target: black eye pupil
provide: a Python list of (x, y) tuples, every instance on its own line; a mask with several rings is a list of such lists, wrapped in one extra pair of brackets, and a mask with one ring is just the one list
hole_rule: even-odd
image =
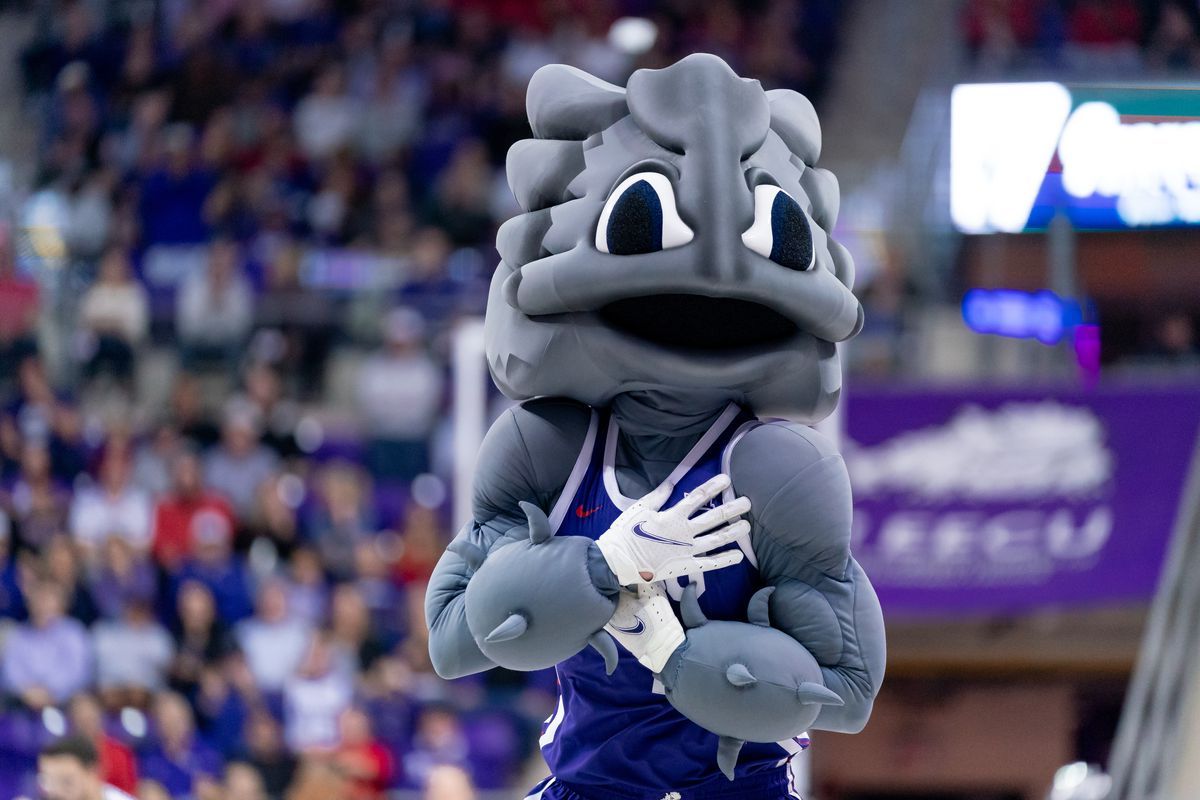
[(772, 249), (769, 258), (782, 266), (799, 271), (807, 270), (811, 264), (813, 253), (813, 248), (809, 226), (802, 210), (796, 201), (783, 192), (778, 192), (774, 199), (771, 212), (772, 234)]
[(639, 180), (625, 189), (611, 210), (606, 229), (607, 244), (611, 254), (628, 255), (656, 252), (662, 249), (663, 211), (658, 194), (646, 180)]

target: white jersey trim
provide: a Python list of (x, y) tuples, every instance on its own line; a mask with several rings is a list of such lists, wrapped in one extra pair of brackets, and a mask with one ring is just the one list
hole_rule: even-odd
[[(677, 484), (696, 464), (703, 455), (727, 428), (741, 411), (737, 404), (731, 402), (703, 436), (697, 442), (667, 477), (659, 487), (665, 484)], [(620, 493), (615, 471), (615, 454), (619, 431), (619, 427), (615, 419), (610, 416), (603, 460), (603, 480), (606, 491), (611, 501), (623, 512), (627, 509), (639, 498), (629, 498)]]
[(559, 728), (565, 717), (565, 709), (562, 696), (560, 693), (558, 700), (557, 706), (555, 711), (547, 721), (547, 725), (546, 729), (539, 738), (539, 748), (544, 748), (553, 742)]
[(551, 510), (549, 520), (552, 531), (557, 532), (570, 509), (571, 504), (585, 476), (590, 463), (598, 430), (598, 414), (592, 409), (587, 433), (579, 454), (565, 485)]
[(548, 788), (555, 783), (556, 778), (550, 777), (540, 787), (536, 788), (532, 793), (527, 795), (523, 800), (541, 800), (541, 799)]
[[(737, 428), (723, 452), (721, 462), (722, 473), (728, 475), (730, 470), (731, 455), (734, 448), (745, 434), (762, 423), (757, 418), (747, 421)], [(736, 539), (735, 541), (746, 557), (747, 561), (756, 569), (758, 568), (758, 561), (752, 545), (751, 535), (748, 531)], [(723, 504), (737, 499), (732, 485), (724, 491), (722, 498)]]

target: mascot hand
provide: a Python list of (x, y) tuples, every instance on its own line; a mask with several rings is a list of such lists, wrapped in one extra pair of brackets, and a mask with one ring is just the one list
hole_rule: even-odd
[(643, 665), (655, 673), (660, 672), (676, 649), (686, 640), (682, 624), (675, 615), (661, 583), (637, 585), (635, 592), (621, 590), (617, 607), (605, 629)]
[(750, 510), (750, 499), (741, 497), (691, 516), (731, 485), (727, 475), (718, 475), (686, 495), (672, 508), (660, 510), (674, 489), (670, 484), (664, 484), (626, 509), (596, 542), (608, 565), (623, 586), (652, 582), (718, 569), (739, 563), (743, 557), (739, 549), (708, 556), (703, 555), (749, 533), (750, 523), (744, 520), (726, 524)]

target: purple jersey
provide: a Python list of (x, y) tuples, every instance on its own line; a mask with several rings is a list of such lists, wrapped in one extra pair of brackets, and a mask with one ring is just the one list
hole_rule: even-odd
[[(714, 786), (733, 787), (716, 767), (717, 736), (691, 722), (672, 707), (652, 673), (623, 648), (618, 647), (620, 660), (612, 676), (606, 675), (602, 657), (589, 647), (556, 666), (560, 693), (557, 708), (545, 724), (539, 745), (557, 782), (614, 796), (651, 800), (712, 782)], [(619, 430), (608, 412), (595, 412), (578, 460), (549, 518), (557, 533), (598, 538), (635, 499), (623, 496), (617, 484), (614, 460)], [(735, 404), (731, 404), (668, 477), (676, 486), (665, 507), (675, 505), (685, 493), (728, 468), (728, 454), (736, 440), (759, 421)], [(740, 547), (746, 557), (737, 565), (692, 577), (698, 585), (700, 607), (710, 620), (747, 621), (746, 610), (750, 598), (763, 584), (748, 534), (725, 548)], [(785, 773), (793, 756), (808, 746), (807, 738), (800, 737), (780, 743), (746, 743), (737, 764), (738, 780), (753, 775), (756, 783), (768, 772)], [(689, 577), (665, 581), (675, 608)], [(722, 501), (734, 499), (730, 489)]]

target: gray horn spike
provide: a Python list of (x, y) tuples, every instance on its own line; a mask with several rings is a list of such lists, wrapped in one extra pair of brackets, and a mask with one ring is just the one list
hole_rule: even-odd
[(534, 504), (526, 501), (522, 501), (518, 504), (527, 517), (530, 539), (533, 544), (540, 544), (551, 538), (553, 534), (548, 518), (543, 510)]
[(689, 629), (702, 626), (708, 621), (699, 605), (696, 586), (693, 582), (683, 588), (680, 604), (681, 617), (685, 627)]
[(775, 590), (774, 586), (767, 586), (757, 591), (750, 599), (747, 612), (749, 622), (765, 627), (770, 627), (769, 606), (769, 600)]
[(588, 638), (589, 644), (603, 657), (605, 664), (606, 675), (612, 675), (618, 664), (618, 652), (613, 638), (604, 631), (598, 631)]
[(509, 641), (518, 638), (526, 632), (528, 625), (526, 618), (521, 613), (513, 613), (491, 631), (485, 638), (486, 643), (497, 643)]
[(838, 695), (823, 685), (812, 682), (802, 682), (797, 689), (797, 694), (800, 700), (805, 703), (815, 703), (834, 706), (844, 706), (844, 700)]
[(746, 665), (739, 663), (735, 663), (726, 669), (726, 679), (733, 685), (739, 687), (745, 687), (752, 686), (758, 683), (758, 679), (750, 671)]
[(465, 539), (457, 539), (448, 546), (447, 549), (462, 558), (469, 568), (473, 571), (478, 570), (485, 560), (486, 554), (481, 548), (470, 542)]
[(718, 741), (717, 762), (722, 773), (731, 781), (735, 779), (735, 770), (739, 754), (743, 744), (743, 740), (725, 736), (721, 736)]

